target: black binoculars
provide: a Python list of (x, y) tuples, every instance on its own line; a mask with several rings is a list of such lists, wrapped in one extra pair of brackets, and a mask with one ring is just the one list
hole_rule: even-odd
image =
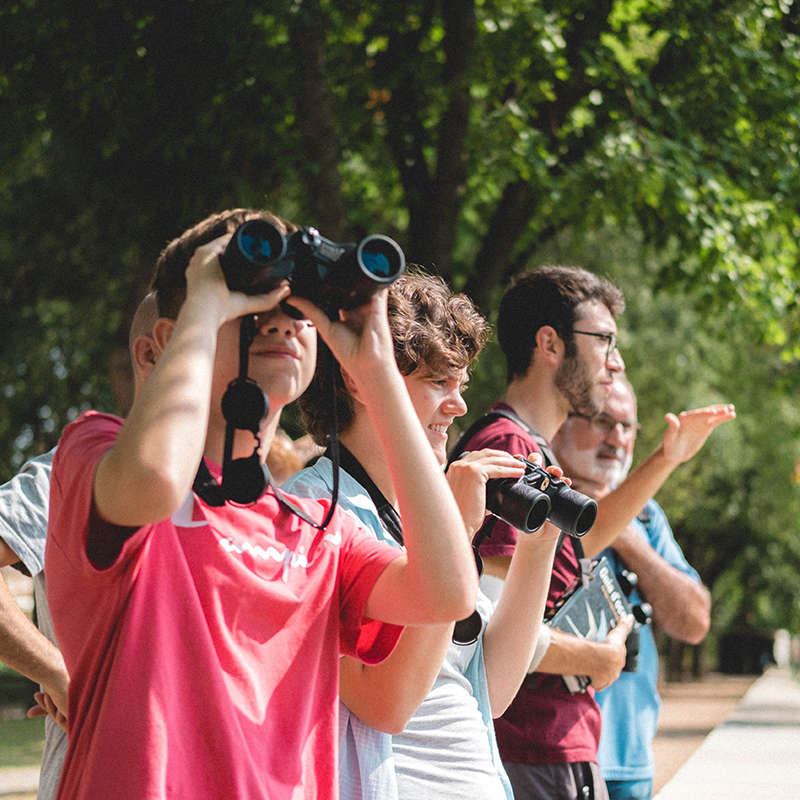
[(557, 478), (527, 459), (519, 457), (526, 465), (525, 475), (518, 479), (492, 479), (487, 482), (486, 507), (492, 514), (516, 528), (527, 533), (535, 532), (548, 520), (570, 536), (579, 537), (587, 533), (593, 525), (597, 515), (597, 505), (594, 500), (570, 487), (564, 480)]
[[(252, 295), (271, 291), (284, 279), (290, 281), (293, 294), (311, 300), (332, 319), (337, 319), (339, 309), (354, 309), (366, 303), (370, 297), (402, 275), (405, 269), (405, 260), (402, 248), (393, 240), (383, 235), (369, 235), (356, 244), (339, 244), (322, 237), (316, 229), (308, 227), (287, 235), (266, 219), (253, 219), (245, 222), (238, 227), (219, 260), (229, 289)], [(303, 317), (296, 309), (284, 304), (284, 312), (296, 318)]]

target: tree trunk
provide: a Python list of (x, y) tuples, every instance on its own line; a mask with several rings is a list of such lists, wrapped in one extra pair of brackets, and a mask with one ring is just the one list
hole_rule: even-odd
[(310, 162), (306, 175), (310, 185), (309, 197), (318, 217), (317, 225), (326, 237), (340, 242), (345, 236), (347, 227), (339, 171), (341, 154), (335, 127), (326, 62), (325, 34), (323, 24), (324, 18), (318, 0), (302, 0), (290, 24), (290, 38), (297, 65), (296, 96), (297, 120)]

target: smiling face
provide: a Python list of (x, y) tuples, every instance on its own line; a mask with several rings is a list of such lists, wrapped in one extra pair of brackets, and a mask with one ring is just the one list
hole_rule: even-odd
[[(566, 355), (559, 366), (554, 379), (556, 387), (564, 397), (572, 410), (591, 416), (599, 412), (609, 395), (615, 373), (624, 371), (624, 363), (616, 347), (608, 355), (608, 343), (604, 338), (585, 334), (574, 334), (575, 351), (573, 355)], [(578, 306), (574, 329), (592, 334), (607, 334), (616, 336), (617, 328), (613, 317), (607, 306), (598, 301), (588, 301)]]
[(621, 381), (615, 381), (601, 413), (606, 428), (615, 423), (606, 433), (599, 426), (584, 418), (575, 416), (570, 417), (559, 430), (553, 441), (554, 450), (566, 475), (573, 479), (578, 487), (590, 484), (596, 490), (604, 490), (614, 486), (624, 480), (631, 463), (636, 434), (636, 402), (628, 386)]
[(466, 387), (468, 377), (466, 368), (453, 370), (447, 373), (433, 373), (423, 364), (404, 378), (414, 408), (437, 458), (442, 465), (446, 462), (447, 442), (447, 430), (455, 418), (462, 416), (466, 413), (467, 407), (462, 395)]

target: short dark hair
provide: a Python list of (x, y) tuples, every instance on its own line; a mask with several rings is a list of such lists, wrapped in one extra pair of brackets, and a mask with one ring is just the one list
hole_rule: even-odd
[[(395, 359), (402, 374), (409, 375), (423, 365), (435, 374), (469, 367), (480, 352), (488, 337), (489, 329), (485, 320), (469, 298), (462, 294), (454, 294), (440, 277), (417, 272), (407, 273), (392, 284), (389, 292), (388, 311), (394, 346)], [(299, 400), (300, 411), (308, 432), (318, 445), (327, 445), (330, 437), (330, 402), (331, 380), (336, 388), (338, 431), (346, 431), (353, 420), (354, 402), (344, 385), (339, 368), (326, 346), (319, 341), (317, 368), (311, 384)], [(328, 359), (333, 362), (333, 377), (327, 368)]]
[(266, 210), (237, 208), (213, 214), (191, 228), (175, 239), (168, 243), (157, 259), (152, 288), (156, 293), (159, 316), (175, 319), (185, 299), (186, 289), (185, 271), (194, 252), (198, 247), (235, 230), (245, 221), (252, 219), (264, 219), (270, 221), (286, 233), (296, 231), (298, 227)]
[(625, 305), (622, 293), (609, 281), (581, 268), (558, 266), (543, 266), (526, 271), (515, 278), (500, 302), (497, 325), (498, 341), (507, 361), (507, 381), (525, 374), (530, 366), (537, 332), (542, 326), (551, 326), (565, 342), (569, 353), (574, 350), (573, 327), (576, 321), (576, 307), (587, 301), (598, 301), (604, 304), (615, 318), (623, 311)]

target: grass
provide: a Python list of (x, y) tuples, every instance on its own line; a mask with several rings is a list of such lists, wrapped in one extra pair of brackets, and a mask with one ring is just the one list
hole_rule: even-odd
[(33, 719), (23, 718), (21, 719), (0, 719), (0, 767), (40, 766), (44, 745), (44, 718)]
[(33, 693), (39, 689), (36, 685), (5, 665), (0, 665), (0, 767), (36, 766), (40, 765), (44, 744), (44, 718), (28, 719), (24, 715), (28, 708), (34, 705)]

